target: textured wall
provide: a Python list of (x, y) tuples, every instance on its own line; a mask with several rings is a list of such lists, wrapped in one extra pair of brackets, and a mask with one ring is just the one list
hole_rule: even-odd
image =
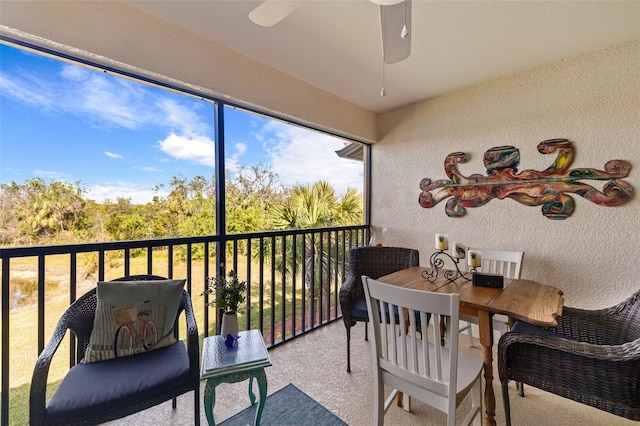
[[(489, 148), (502, 145), (512, 145), (520, 149), (521, 159), (519, 170), (529, 169), (542, 170), (552, 164), (555, 154), (540, 154), (535, 147), (541, 140), (566, 137), (575, 143), (576, 155), (571, 168), (586, 167), (602, 169), (606, 161), (613, 159), (628, 160), (633, 167), (627, 180), (637, 193), (640, 189), (640, 43), (639, 41), (537, 68), (384, 114), (378, 124), (383, 139), (373, 146), (372, 223), (377, 229), (385, 227), (384, 244), (419, 248), (423, 266), (433, 251), (434, 233), (447, 233), (452, 241), (459, 241), (477, 247), (525, 251), (523, 277), (555, 285), (564, 291), (566, 305), (592, 308), (608, 306), (625, 298), (640, 287), (640, 204), (636, 195), (627, 205), (616, 207), (600, 206), (574, 195), (576, 207), (572, 216), (560, 222), (544, 218), (539, 207), (525, 206), (511, 200), (494, 200), (482, 207), (467, 209), (467, 215), (461, 218), (446, 217), (443, 202), (428, 210), (418, 206), (419, 183), (422, 178), (445, 179), (443, 160), (450, 152), (463, 151), (470, 155), (468, 162), (458, 167), (465, 176), (474, 173), (486, 174), (481, 156)], [(599, 189), (603, 184), (590, 180)]]

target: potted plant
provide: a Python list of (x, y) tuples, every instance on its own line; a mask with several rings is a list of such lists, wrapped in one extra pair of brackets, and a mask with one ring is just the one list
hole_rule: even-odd
[(239, 311), (239, 305), (245, 301), (245, 294), (247, 287), (246, 281), (240, 281), (234, 271), (230, 270), (226, 277), (217, 277), (208, 279), (208, 288), (207, 293), (215, 295), (214, 301), (209, 302), (209, 306), (214, 306), (223, 311), (221, 330), (221, 335), (226, 337), (229, 333), (234, 337), (238, 336), (239, 328), (237, 314)]

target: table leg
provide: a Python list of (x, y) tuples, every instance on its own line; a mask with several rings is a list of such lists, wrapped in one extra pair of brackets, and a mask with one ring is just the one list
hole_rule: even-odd
[(249, 379), (249, 396), (251, 405), (255, 404), (255, 395), (253, 391), (253, 384), (254, 378), (252, 375)]
[(215, 404), (215, 388), (216, 384), (210, 379), (207, 379), (204, 392), (204, 410), (206, 415), (207, 421), (209, 426), (215, 426), (215, 423), (213, 413), (213, 408)]
[(495, 426), (495, 397), (492, 384), (493, 380), (493, 366), (492, 353), (493, 339), (492, 314), (487, 311), (479, 310), (478, 313), (480, 341), (482, 348), (482, 353), (484, 364), (485, 390), (484, 399), (486, 414), (485, 424), (488, 426)]
[(255, 416), (254, 425), (259, 426), (261, 417), (265, 402), (267, 394), (267, 380), (266, 375), (263, 367), (253, 373), (252, 376), (256, 378), (258, 384), (260, 400), (259, 401)]

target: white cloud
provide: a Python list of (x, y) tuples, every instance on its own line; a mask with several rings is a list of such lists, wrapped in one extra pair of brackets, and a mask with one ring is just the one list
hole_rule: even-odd
[[(0, 72), (0, 97), (6, 97), (20, 103), (29, 105), (49, 114), (66, 113), (78, 118), (97, 128), (160, 129), (168, 136), (156, 142), (155, 146), (168, 156), (156, 161), (180, 160), (215, 168), (215, 145), (211, 135), (213, 105), (206, 101), (198, 102), (167, 92), (155, 90), (142, 84), (75, 65), (63, 63), (55, 76), (19, 69)], [(274, 120), (268, 120), (265, 126), (260, 127), (261, 120), (248, 120), (253, 129), (252, 135), (266, 150), (264, 162), (270, 163), (284, 184), (309, 183), (327, 179), (339, 192), (351, 186), (362, 191), (363, 163), (339, 158), (334, 152), (344, 147), (343, 140)], [(132, 200), (142, 199), (151, 200), (151, 190), (129, 186), (104, 184), (88, 189), (100, 199), (131, 195)], [(234, 143), (225, 168), (231, 171), (237, 170), (252, 141)], [(103, 154), (112, 159), (125, 158), (120, 154), (104, 149)], [(59, 178), (60, 173), (39, 171), (40, 176)], [(157, 168), (138, 165), (137, 170), (157, 172)], [(260, 158), (259, 148), (252, 148), (252, 158)], [(199, 114), (202, 110), (212, 114)]]
[(246, 152), (247, 150), (247, 146), (245, 143), (239, 142), (234, 145), (234, 156), (240, 156)]
[(167, 154), (177, 159), (191, 161), (211, 167), (215, 167), (215, 144), (211, 139), (205, 136), (198, 136), (191, 138), (171, 134), (165, 139), (158, 142), (161, 150)]
[(85, 68), (78, 66), (64, 65), (60, 72), (60, 76), (64, 79), (79, 82), (84, 81), (90, 79), (91, 75), (91, 71)]
[(66, 175), (62, 173), (53, 171), (36, 170), (32, 173), (37, 177), (41, 177), (40, 178), (58, 181), (63, 180), (65, 180)]
[(148, 106), (150, 94), (141, 85), (122, 79), (95, 73), (91, 73), (87, 79), (65, 88), (66, 98), (62, 107), (65, 111), (77, 116), (86, 117), (95, 125), (102, 127), (107, 125), (129, 129), (138, 129), (147, 124), (154, 123), (159, 120)]
[[(84, 119), (91, 125), (99, 128), (110, 127), (118, 127), (135, 130), (147, 125), (167, 129), (167, 133), (174, 132), (192, 137), (206, 133), (210, 127), (193, 109), (182, 104), (168, 92), (158, 92), (142, 84), (111, 75), (90, 70), (78, 65), (62, 64), (56, 76), (22, 70), (0, 72), (0, 96), (5, 96), (17, 102), (35, 107), (47, 113), (64, 112)], [(149, 107), (154, 104), (157, 108)]]
[(168, 191), (161, 190), (157, 192), (152, 189), (144, 187), (139, 184), (131, 182), (115, 182), (102, 185), (95, 185), (87, 188), (86, 198), (94, 200), (98, 203), (102, 203), (108, 199), (114, 202), (119, 198), (129, 198), (133, 204), (145, 204), (152, 201), (154, 196), (159, 196), (164, 197), (168, 196)]
[(239, 143), (234, 144), (232, 154), (225, 159), (225, 169), (233, 173), (238, 171), (239, 167), (241, 164), (240, 159), (243, 154), (247, 151), (247, 145), (241, 142), (237, 142)]
[(180, 134), (191, 137), (207, 134), (210, 126), (205, 122), (201, 118), (192, 108), (179, 103), (175, 99), (163, 98), (158, 98), (157, 106), (163, 117), (163, 124), (176, 130)]
[(273, 165), (273, 169), (285, 184), (305, 184), (314, 183), (319, 180), (326, 180), (332, 184), (336, 191), (341, 192), (352, 186), (361, 192), (363, 187), (363, 166), (361, 162), (339, 158), (335, 151), (344, 148), (344, 140), (276, 121), (272, 121), (263, 128), (264, 136), (269, 162)]
[(23, 104), (37, 107), (45, 111), (51, 111), (54, 109), (55, 101), (47, 96), (49, 91), (44, 81), (34, 77), (30, 72), (19, 73), (21, 75), (14, 75), (3, 72), (0, 75), (0, 93), (4, 96), (17, 102)]
[[(167, 155), (175, 159), (195, 162), (214, 167), (214, 144), (207, 135), (210, 130), (209, 120), (211, 116), (203, 119), (198, 113), (199, 109), (213, 106), (206, 102), (199, 103), (168, 92), (154, 90), (142, 84), (75, 65), (63, 63), (55, 75), (18, 70), (13, 72), (5, 71), (0, 74), (0, 96), (5, 96), (17, 102), (29, 105), (49, 114), (64, 113), (80, 118), (93, 127), (102, 128), (114, 127), (135, 130), (151, 127), (163, 129), (169, 135), (157, 145)], [(109, 151), (102, 151), (107, 156), (114, 159), (124, 158), (120, 155)]]
[(140, 167), (135, 167), (135, 169), (147, 172), (163, 172), (161, 171), (163, 170), (153, 166), (138, 166)]

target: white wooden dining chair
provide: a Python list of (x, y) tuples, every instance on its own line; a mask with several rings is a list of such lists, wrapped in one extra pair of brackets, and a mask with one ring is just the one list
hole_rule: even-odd
[[(481, 267), (478, 268), (478, 272), (503, 275), (505, 278), (516, 279), (520, 279), (521, 275), (521, 269), (524, 255), (524, 251), (512, 251), (490, 250), (475, 248), (472, 250), (481, 251)], [(462, 314), (460, 317), (463, 322), (459, 329), (459, 333), (467, 332), (469, 346), (473, 347), (473, 337), (471, 324), (477, 325), (478, 321), (477, 317)], [(499, 314), (493, 315), (493, 329), (497, 331), (502, 335), (508, 331), (509, 320), (507, 316)]]
[[(458, 353), (457, 339), (452, 339), (449, 347), (440, 346), (441, 330), (440, 324), (446, 316), (452, 320), (447, 335), (458, 336), (459, 314), (459, 295), (435, 293), (394, 286), (363, 276), (363, 287), (372, 330), (372, 347), (374, 374), (374, 424), (383, 425), (385, 413), (399, 392), (404, 393), (404, 408), (409, 410), (409, 398), (414, 397), (447, 414), (447, 425), (456, 425), (456, 409), (471, 392), (471, 409), (462, 424), (481, 425), (482, 402), (481, 385), (482, 359), (467, 353)], [(428, 324), (427, 314), (431, 314), (433, 325), (422, 329), (418, 339), (418, 316), (421, 324)], [(384, 384), (393, 389), (388, 398), (384, 399)], [(406, 315), (394, 315), (402, 311)]]

